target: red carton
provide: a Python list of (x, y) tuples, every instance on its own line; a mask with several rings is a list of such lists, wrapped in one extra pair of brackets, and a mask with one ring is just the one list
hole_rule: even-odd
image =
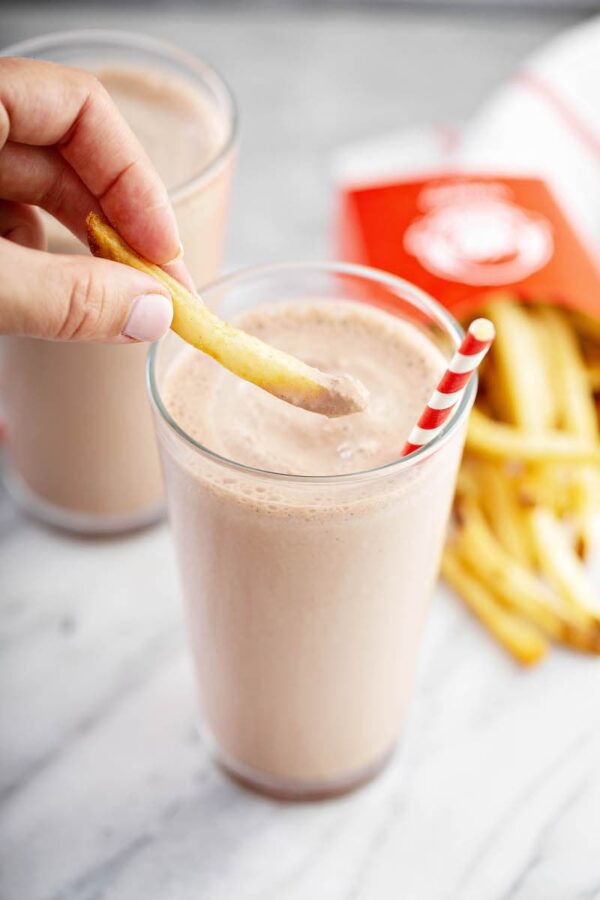
[(392, 272), (419, 286), (458, 316), (470, 314), (481, 302), (482, 294), (505, 287), (525, 301), (553, 301), (600, 317), (600, 267), (576, 232), (546, 184), (541, 179), (453, 173), (440, 176), (343, 190), (337, 236), (338, 257)]

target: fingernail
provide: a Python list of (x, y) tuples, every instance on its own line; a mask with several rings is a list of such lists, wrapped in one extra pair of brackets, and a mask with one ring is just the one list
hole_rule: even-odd
[(164, 265), (169, 265), (169, 264), (177, 262), (183, 259), (184, 253), (184, 248), (182, 243), (180, 240), (178, 247), (178, 253), (170, 260)]
[(122, 331), (123, 336), (142, 341), (153, 341), (163, 336), (170, 326), (173, 315), (172, 305), (169, 299), (163, 295), (157, 294), (145, 294), (139, 296), (133, 301), (127, 321)]

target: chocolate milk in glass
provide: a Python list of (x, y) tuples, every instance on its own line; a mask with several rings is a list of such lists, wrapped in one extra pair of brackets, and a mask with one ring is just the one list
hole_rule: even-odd
[[(267, 792), (294, 797), (324, 796), (351, 788), (375, 773), (387, 759), (396, 741), (409, 695), (428, 599), (435, 581), (472, 392), (469, 387), (461, 408), (433, 447), (400, 461), (402, 446), (426, 403), (460, 335), (456, 325), (434, 302), (398, 279), (354, 267), (281, 267), (226, 279), (206, 291), (248, 331), (326, 371), (355, 375), (370, 390), (366, 411), (332, 421), (288, 405), (233, 376), (171, 335), (153, 353), (150, 382), (156, 410), (167, 490), (196, 665), (204, 731), (220, 763), (235, 776)], [(398, 314), (354, 300), (367, 298), (372, 297)]]
[[(9, 459), (6, 480), (12, 492), (30, 510), (53, 523), (88, 531), (109, 531), (144, 524), (160, 515), (163, 505), (163, 487), (149, 408), (145, 394), (144, 373), (147, 345), (116, 346), (72, 344), (17, 338), (4, 340), (2, 372), (2, 410), (7, 423)], [(231, 98), (219, 78), (201, 63), (157, 42), (116, 33), (72, 34), (43, 39), (10, 49), (10, 53), (48, 58), (91, 68), (101, 79), (150, 156), (169, 189), (176, 212), (188, 266), (198, 286), (216, 275), (223, 247), (233, 152), (234, 113)], [(86, 252), (73, 236), (57, 222), (46, 217), (49, 249), (55, 252)]]

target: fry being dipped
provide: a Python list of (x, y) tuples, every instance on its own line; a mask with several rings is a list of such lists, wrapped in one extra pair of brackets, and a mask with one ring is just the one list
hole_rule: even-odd
[(118, 233), (97, 214), (91, 212), (86, 219), (89, 245), (93, 255), (125, 264), (151, 275), (164, 284), (171, 294), (174, 310), (172, 329), (188, 343), (207, 354), (233, 373), (291, 404), (328, 417), (339, 417), (365, 409), (368, 394), (363, 385), (351, 376), (326, 374), (222, 320), (209, 310), (199, 298), (158, 266), (144, 259), (128, 246)]

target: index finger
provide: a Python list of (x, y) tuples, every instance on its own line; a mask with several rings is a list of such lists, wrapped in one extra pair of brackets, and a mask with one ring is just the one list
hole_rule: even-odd
[(141, 145), (98, 80), (90, 72), (39, 60), (0, 58), (0, 149), (9, 138), (14, 142), (38, 146), (55, 146), (97, 200), (105, 215), (139, 253), (159, 264), (167, 263), (178, 255), (180, 245), (176, 221), (166, 188)]

